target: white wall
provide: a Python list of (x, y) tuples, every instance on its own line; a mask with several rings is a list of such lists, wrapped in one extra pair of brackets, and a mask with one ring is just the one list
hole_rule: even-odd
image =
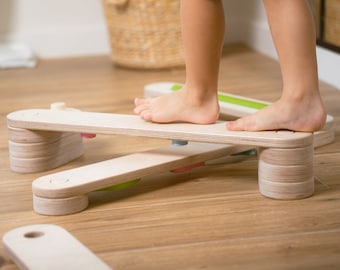
[[(246, 44), (255, 50), (271, 57), (277, 59), (277, 55), (271, 38), (269, 27), (267, 23), (266, 16), (263, 5), (262, 0), (240, 0), (236, 1), (232, 0), (223, 0), (225, 9), (227, 29), (226, 38), (226, 42), (232, 42), (239, 41)], [(340, 89), (340, 54), (332, 52), (326, 49), (317, 46), (317, 54), (319, 75), (320, 79)]]
[(109, 49), (104, 19), (102, 11), (101, 0), (0, 0), (0, 42), (3, 43), (11, 41), (27, 43), (40, 57), (61, 57), (109, 53)]
[[(28, 44), (38, 56), (45, 58), (101, 54), (109, 54), (109, 49), (106, 28), (101, 5), (101, 0), (0, 0), (0, 44), (10, 41), (22, 42)], [(223, 0), (225, 7), (227, 27), (226, 36), (226, 42), (242, 42), (254, 49), (273, 58), (277, 58), (275, 50), (272, 42), (263, 7), (262, 0)], [(317, 52), (320, 78), (340, 89), (340, 55), (318, 47)]]
[(246, 44), (258, 51), (277, 59), (277, 56), (271, 37), (264, 9), (261, 0), (254, 0), (250, 1), (246, 0), (240, 0), (236, 1), (230, 0), (224, 0), (224, 5), (226, 20), (226, 34), (225, 39), (227, 43), (238, 41)]

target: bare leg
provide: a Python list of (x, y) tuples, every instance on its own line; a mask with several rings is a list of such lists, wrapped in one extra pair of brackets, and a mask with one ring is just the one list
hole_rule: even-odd
[(230, 130), (246, 130), (251, 131), (281, 129), (288, 129), (296, 131), (315, 131), (321, 129), (325, 122), (325, 112), (318, 89), (318, 79), (315, 46), (315, 33), (311, 16), (307, 1), (303, 0), (264, 0), (266, 10), (273, 39), (278, 53), (283, 81), (283, 92), (281, 98), (272, 105), (250, 116), (242, 118), (228, 124), (227, 128)]
[(135, 113), (139, 114), (145, 120), (156, 122), (167, 122), (182, 121), (203, 124), (213, 123), (217, 120), (219, 113), (219, 108), (217, 100), (217, 87), (219, 66), (224, 34), (224, 14), (222, 4), (220, 0), (181, 0), (181, 7), (182, 30), (186, 62), (186, 81), (183, 90), (159, 97), (151, 99), (135, 99)]

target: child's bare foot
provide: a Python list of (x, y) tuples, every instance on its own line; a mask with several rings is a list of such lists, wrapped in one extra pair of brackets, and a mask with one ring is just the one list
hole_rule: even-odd
[(203, 96), (192, 95), (184, 88), (182, 90), (158, 97), (154, 98), (143, 99), (135, 98), (135, 107), (134, 112), (139, 115), (143, 119), (149, 121), (160, 123), (167, 123), (179, 121), (184, 122), (188, 122), (198, 124), (209, 124), (213, 123), (218, 119), (219, 113), (219, 107), (216, 94), (207, 94)]
[(301, 100), (286, 100), (282, 98), (278, 101), (252, 115), (230, 122), (227, 125), (228, 130), (239, 131), (252, 131), (271, 130), (286, 129), (296, 131), (303, 131), (310, 132), (320, 130), (324, 126), (326, 118), (326, 114), (320, 97), (318, 95), (316, 99), (312, 98), (311, 99), (305, 98)]

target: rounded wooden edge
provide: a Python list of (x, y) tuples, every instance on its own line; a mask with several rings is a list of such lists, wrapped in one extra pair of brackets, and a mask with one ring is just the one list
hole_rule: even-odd
[(287, 200), (300, 199), (312, 196), (314, 192), (314, 178), (312, 178), (307, 181), (298, 183), (284, 183), (274, 182), (263, 180), (259, 180), (259, 190), (261, 194), (267, 197), (274, 199), (280, 199)]
[(259, 159), (258, 166), (258, 172), (259, 180), (263, 180), (275, 182), (288, 183), (295, 183), (304, 182), (313, 177), (313, 162), (311, 162), (304, 164), (293, 166), (286, 166), (270, 164), (263, 161)]
[(276, 148), (260, 148), (259, 156), (259, 160), (261, 160), (266, 163), (270, 164), (281, 165), (300, 165), (308, 163), (313, 162), (313, 149), (314, 151), (313, 145), (308, 145), (310, 146), (299, 148), (286, 149)]
[(20, 143), (9, 140), (8, 144), (9, 146), (9, 152), (12, 157), (23, 159), (45, 158), (49, 158), (51, 156), (56, 155), (60, 155), (64, 152), (70, 152), (70, 148), (83, 147), (78, 145), (83, 144), (83, 140), (79, 134), (74, 133), (72, 134), (68, 134), (64, 136), (60, 137), (61, 138), (52, 142), (27, 143)]
[(68, 149), (66, 148), (61, 151), (57, 151), (56, 154), (49, 156), (37, 158), (21, 158), (13, 157), (10, 153), (10, 168), (13, 172), (22, 173), (33, 173), (45, 171), (53, 169), (63, 165), (81, 156), (84, 152), (83, 143), (79, 144), (76, 144)]
[(37, 158), (28, 159), (12, 157), (10, 155), (10, 168), (13, 172), (20, 173), (33, 173), (46, 171), (57, 168), (58, 167), (58, 163), (54, 162), (56, 161), (56, 156)]
[(314, 133), (314, 148), (320, 147), (331, 143), (335, 140), (335, 129), (334, 127), (327, 130), (322, 130), (316, 133)]
[(53, 199), (40, 197), (33, 194), (33, 207), (34, 211), (38, 213), (43, 215), (54, 216), (67, 215), (77, 213), (82, 211), (86, 209), (88, 205), (89, 201), (88, 199), (88, 195), (82, 195), (73, 197), (65, 198)]
[(19, 128), (8, 126), (8, 139), (14, 142), (23, 143), (36, 143), (45, 142), (43, 143), (53, 142), (61, 138), (63, 133), (61, 132), (50, 131), (34, 130)]

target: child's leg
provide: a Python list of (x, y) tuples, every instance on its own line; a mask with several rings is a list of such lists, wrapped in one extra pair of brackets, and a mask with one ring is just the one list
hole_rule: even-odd
[(325, 112), (318, 89), (318, 79), (315, 46), (315, 33), (311, 14), (306, 0), (264, 0), (266, 10), (273, 39), (278, 53), (283, 81), (283, 90), (281, 98), (277, 102), (253, 115), (242, 118), (234, 122), (230, 122), (228, 126), (228, 130), (248, 130), (255, 131), (259, 130), (288, 129), (298, 131), (314, 131), (323, 127), (325, 120)]
[(182, 30), (186, 62), (186, 81), (183, 90), (159, 97), (151, 99), (135, 99), (135, 113), (139, 114), (145, 120), (157, 122), (168, 122), (181, 121), (204, 124), (212, 123), (217, 120), (219, 113), (219, 108), (217, 100), (217, 85), (220, 59), (224, 36), (224, 16), (222, 4), (220, 0), (181, 0), (181, 7)]

